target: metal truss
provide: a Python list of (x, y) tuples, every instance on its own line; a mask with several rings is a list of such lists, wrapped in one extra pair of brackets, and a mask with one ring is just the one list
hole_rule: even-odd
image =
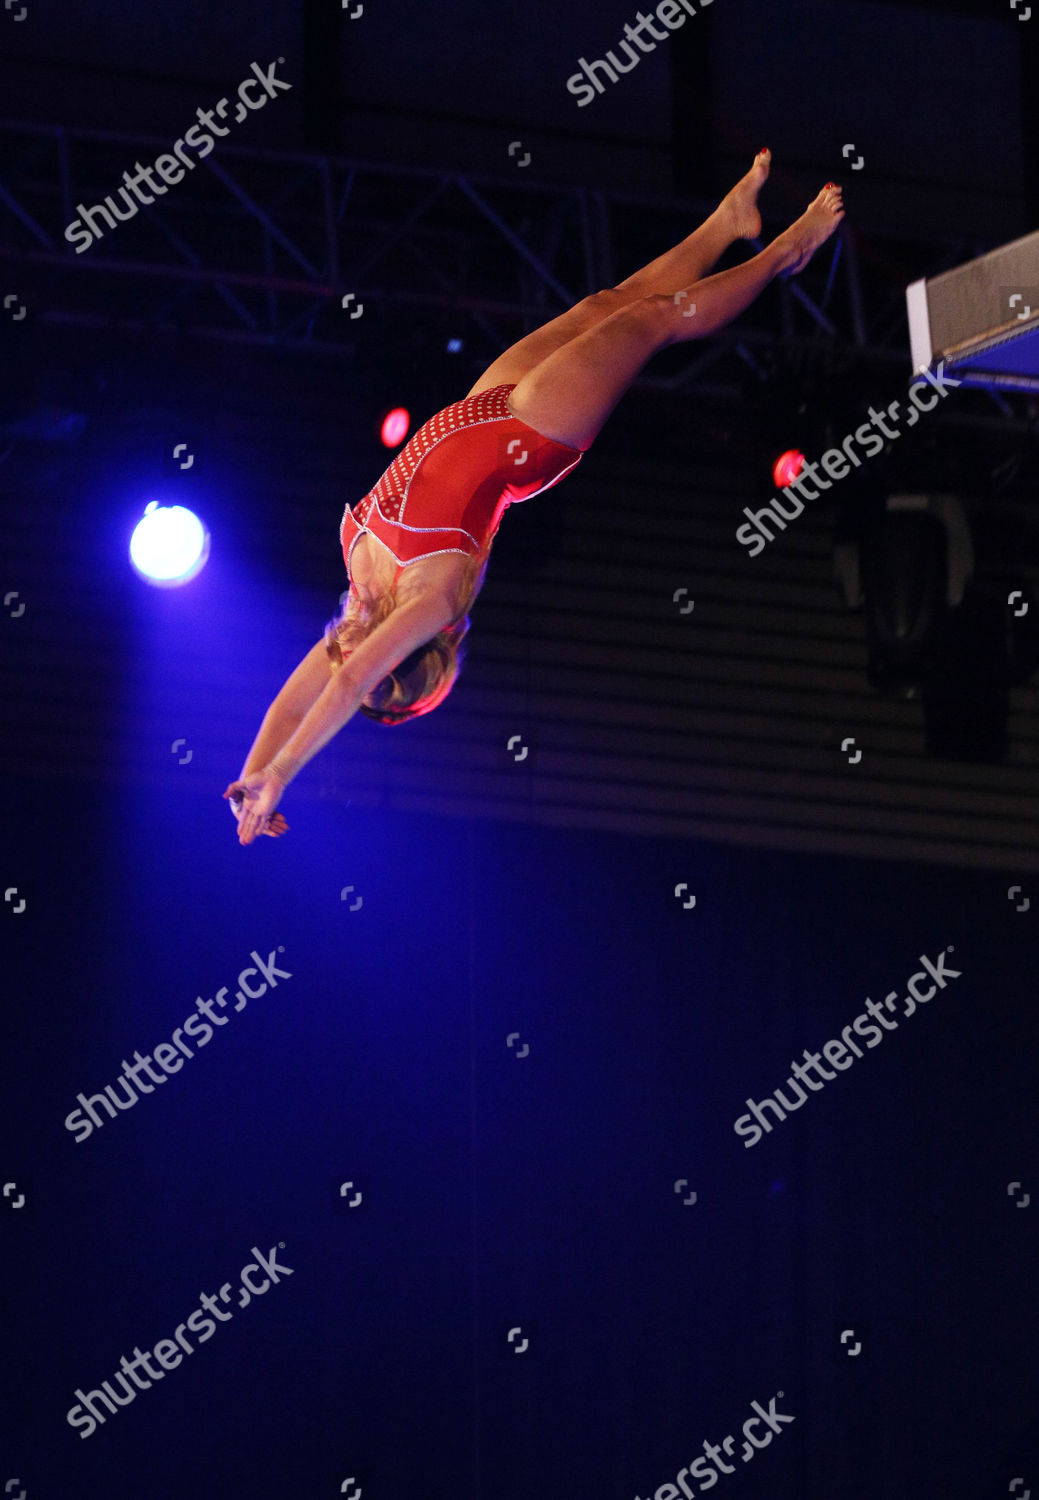
[[(360, 318), (372, 306), (385, 333), (406, 317), (408, 337), (483, 336), (487, 363), (515, 340), (593, 291), (613, 284), (685, 237), (715, 204), (531, 182), (519, 166), (510, 175), (486, 176), (219, 143), (160, 197), (110, 229), (93, 213), (101, 235), (79, 254), (64, 234), (71, 222), (119, 192), (124, 176), (172, 151), (171, 142), (133, 134), (0, 121), (0, 258), (8, 272), (2, 316), (12, 317), (15, 298), (47, 323), (142, 330), (170, 327), (202, 337), (353, 358), (362, 342)], [(641, 387), (740, 397), (748, 369), (763, 377), (793, 351), (829, 349), (854, 362), (909, 369), (902, 286), (877, 273), (863, 274), (854, 238), (842, 230), (811, 268), (813, 280), (780, 281), (778, 296), (762, 299), (707, 345), (681, 345), (680, 369), (640, 380)], [(971, 258), (984, 248), (938, 237), (924, 245), (928, 276)], [(1003, 421), (1015, 417), (1007, 397), (992, 395)]]

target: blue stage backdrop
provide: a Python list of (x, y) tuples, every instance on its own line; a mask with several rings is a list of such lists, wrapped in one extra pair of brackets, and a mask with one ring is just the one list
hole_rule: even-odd
[(226, 807), (187, 794), (129, 805), (119, 790), (25, 782), (12, 789), (22, 896), (5, 904), (7, 997), (4, 1020), (2, 1291), (5, 1347), (2, 1464), (27, 1497), (480, 1497), (485, 1500), (726, 1494), (782, 1500), (924, 1495), (960, 1500), (1007, 1495), (1014, 1477), (1037, 1482), (1034, 1271), (1039, 1203), (1035, 1118), (1035, 905), (1003, 877), (373, 812), (299, 801), (290, 837), (239, 848)]

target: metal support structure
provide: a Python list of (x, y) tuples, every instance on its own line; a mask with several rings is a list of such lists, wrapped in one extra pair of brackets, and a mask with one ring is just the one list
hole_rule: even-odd
[[(157, 201), (106, 231), (80, 254), (64, 238), (68, 224), (119, 191), (124, 170), (170, 151), (170, 142), (135, 134), (0, 121), (0, 255), (5, 284), (41, 320), (79, 326), (129, 326), (117, 309), (132, 301), (135, 327), (175, 326), (194, 335), (353, 358), (364, 335), (344, 297), (407, 318), (413, 335), (420, 310), (456, 316), (461, 334), (469, 329), (488, 363), (513, 341), (600, 286), (609, 286), (662, 253), (661, 230), (678, 244), (714, 203), (657, 198), (530, 181), (524, 172), (491, 177), (337, 157), (218, 144)], [(876, 271), (866, 276), (852, 236), (843, 229), (802, 278), (779, 280), (778, 295), (760, 299), (705, 350), (691, 348), (678, 374), (641, 378), (646, 387), (738, 395), (749, 367), (760, 379), (791, 350), (835, 349), (859, 364), (910, 367), (901, 306), (904, 290)], [(964, 243), (935, 235), (923, 276), (972, 257)], [(443, 318), (429, 317), (430, 338), (441, 336)], [(619, 267), (618, 243), (636, 263)], [(884, 255), (863, 258), (882, 266)]]

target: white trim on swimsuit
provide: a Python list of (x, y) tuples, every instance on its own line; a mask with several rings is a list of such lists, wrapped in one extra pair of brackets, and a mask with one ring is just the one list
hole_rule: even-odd
[[(433, 556), (456, 553), (466, 556), (478, 555), (480, 547), (479, 540), (463, 527), (418, 527), (409, 525), (401, 519), (389, 518), (382, 509), (378, 489), (395, 463), (401, 459), (402, 449), (384, 472), (379, 481), (357, 505), (361, 506), (370, 500), (379, 515), (387, 525), (414, 532), (442, 532), (453, 531), (469, 537), (478, 553), (473, 554), (460, 547), (438, 549), (404, 561), (398, 558), (386, 542), (353, 514), (351, 504), (346, 504), (339, 532), (341, 548), (348, 515), (358, 529), (350, 545), (346, 559), (348, 579), (351, 584), (350, 561), (355, 546), (361, 535), (368, 533), (387, 550), (401, 569)], [(556, 442), (557, 446), (570, 447), (553, 439), (545, 439), (508, 408), (508, 394), (516, 386), (506, 383), (453, 404), (459, 407), (469, 400), (477, 401), (481, 398), (503, 390), (507, 393), (504, 400), (507, 412), (458, 425), (449, 425), (449, 430), (436, 436), (418, 457), (404, 487), (404, 493), (400, 500), (399, 513), (403, 516), (411, 486), (425, 459), (440, 443), (459, 432), (467, 431), (478, 426), (505, 421), (516, 421), (545, 441)], [(585, 455), (582, 449), (570, 465), (520, 502), (508, 503), (522, 503), (544, 492), (565, 477)], [(442, 428), (444, 412), (451, 407), (442, 410), (428, 421)]]

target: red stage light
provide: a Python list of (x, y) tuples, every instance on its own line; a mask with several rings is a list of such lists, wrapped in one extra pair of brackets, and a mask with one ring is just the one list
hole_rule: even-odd
[(386, 448), (393, 448), (399, 446), (403, 441), (407, 434), (411, 424), (411, 419), (409, 411), (401, 406), (389, 411), (383, 419), (380, 430), (381, 441)]
[(805, 464), (805, 455), (798, 450), (787, 450), (776, 461), (773, 468), (773, 477), (775, 485), (781, 489), (785, 488), (793, 482)]

